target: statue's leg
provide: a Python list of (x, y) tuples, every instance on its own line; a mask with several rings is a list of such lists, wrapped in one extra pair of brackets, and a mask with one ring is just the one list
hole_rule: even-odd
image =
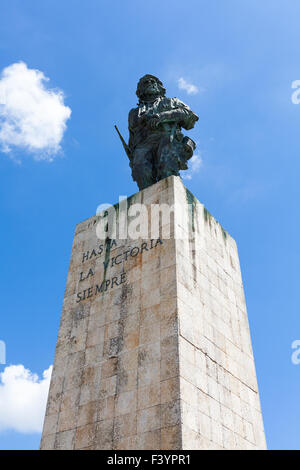
[(167, 136), (162, 139), (158, 148), (157, 157), (157, 175), (158, 181), (172, 175), (179, 176), (180, 164), (180, 153), (181, 147), (175, 140), (170, 143), (169, 136)]
[(153, 162), (153, 157), (151, 147), (145, 146), (143, 147), (137, 147), (134, 151), (132, 163), (132, 174), (133, 178), (137, 183), (140, 190), (144, 189), (149, 186), (156, 182), (154, 173)]

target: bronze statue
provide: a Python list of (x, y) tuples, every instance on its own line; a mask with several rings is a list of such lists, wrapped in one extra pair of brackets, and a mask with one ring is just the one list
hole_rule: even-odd
[(129, 141), (127, 145), (117, 129), (125, 150), (129, 158), (132, 171), (132, 176), (141, 190), (171, 175), (179, 176), (179, 171), (187, 169), (187, 162), (192, 156), (196, 145), (191, 138), (182, 135), (181, 128), (188, 130), (193, 128), (198, 117), (190, 108), (177, 98), (165, 98), (165, 89), (161, 81), (153, 75), (147, 74), (139, 80), (136, 93), (139, 99), (138, 107), (133, 109), (129, 113)]

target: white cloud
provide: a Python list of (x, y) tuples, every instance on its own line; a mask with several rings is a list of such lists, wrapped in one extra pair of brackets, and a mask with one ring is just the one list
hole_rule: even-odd
[(181, 175), (183, 179), (190, 180), (191, 180), (195, 173), (198, 173), (201, 167), (203, 162), (201, 156), (198, 154), (194, 154), (190, 160), (188, 162), (188, 166), (189, 166), (188, 170), (184, 171), (183, 171)]
[[(195, 85), (186, 81), (182, 76), (178, 81), (178, 85), (179, 89), (185, 90), (188, 94), (196, 94), (200, 92), (199, 88)], [(201, 90), (202, 92), (202, 89)]]
[(14, 430), (21, 433), (38, 433), (42, 431), (49, 386), (52, 370), (52, 366), (43, 372), (43, 378), (39, 379), (38, 375), (34, 374), (22, 365), (9, 365), (0, 375), (0, 431), (9, 430)]
[(23, 61), (11, 65), (3, 69), (0, 78), (0, 147), (2, 152), (10, 154), (15, 149), (24, 150), (32, 154), (36, 160), (52, 160), (61, 150), (61, 143), (66, 127), (66, 121), (70, 118), (71, 109), (64, 105), (64, 96), (62, 91), (57, 89), (47, 89), (45, 85), (49, 80), (40, 70), (29, 69)]

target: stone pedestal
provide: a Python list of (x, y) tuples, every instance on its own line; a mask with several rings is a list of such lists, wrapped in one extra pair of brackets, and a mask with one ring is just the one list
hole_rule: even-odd
[[(149, 212), (151, 205), (162, 204), (175, 207), (171, 222), (161, 217), (159, 235), (134, 239), (113, 238), (102, 240), (96, 236), (100, 216), (95, 216), (77, 225), (74, 239), (42, 438), (41, 449), (265, 449), (265, 440), (250, 335), (236, 243), (231, 237), (182, 184), (179, 177), (169, 177), (127, 199), (129, 214), (133, 215), (135, 203), (144, 204)], [(116, 217), (121, 215), (120, 207), (116, 206)], [(165, 235), (170, 230), (170, 239)]]

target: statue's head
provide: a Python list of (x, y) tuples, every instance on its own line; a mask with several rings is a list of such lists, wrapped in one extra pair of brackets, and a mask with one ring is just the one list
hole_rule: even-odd
[(140, 79), (138, 83), (136, 93), (138, 97), (140, 102), (145, 101), (152, 100), (159, 96), (165, 96), (166, 89), (163, 86), (162, 82), (156, 77), (152, 75), (148, 74)]

